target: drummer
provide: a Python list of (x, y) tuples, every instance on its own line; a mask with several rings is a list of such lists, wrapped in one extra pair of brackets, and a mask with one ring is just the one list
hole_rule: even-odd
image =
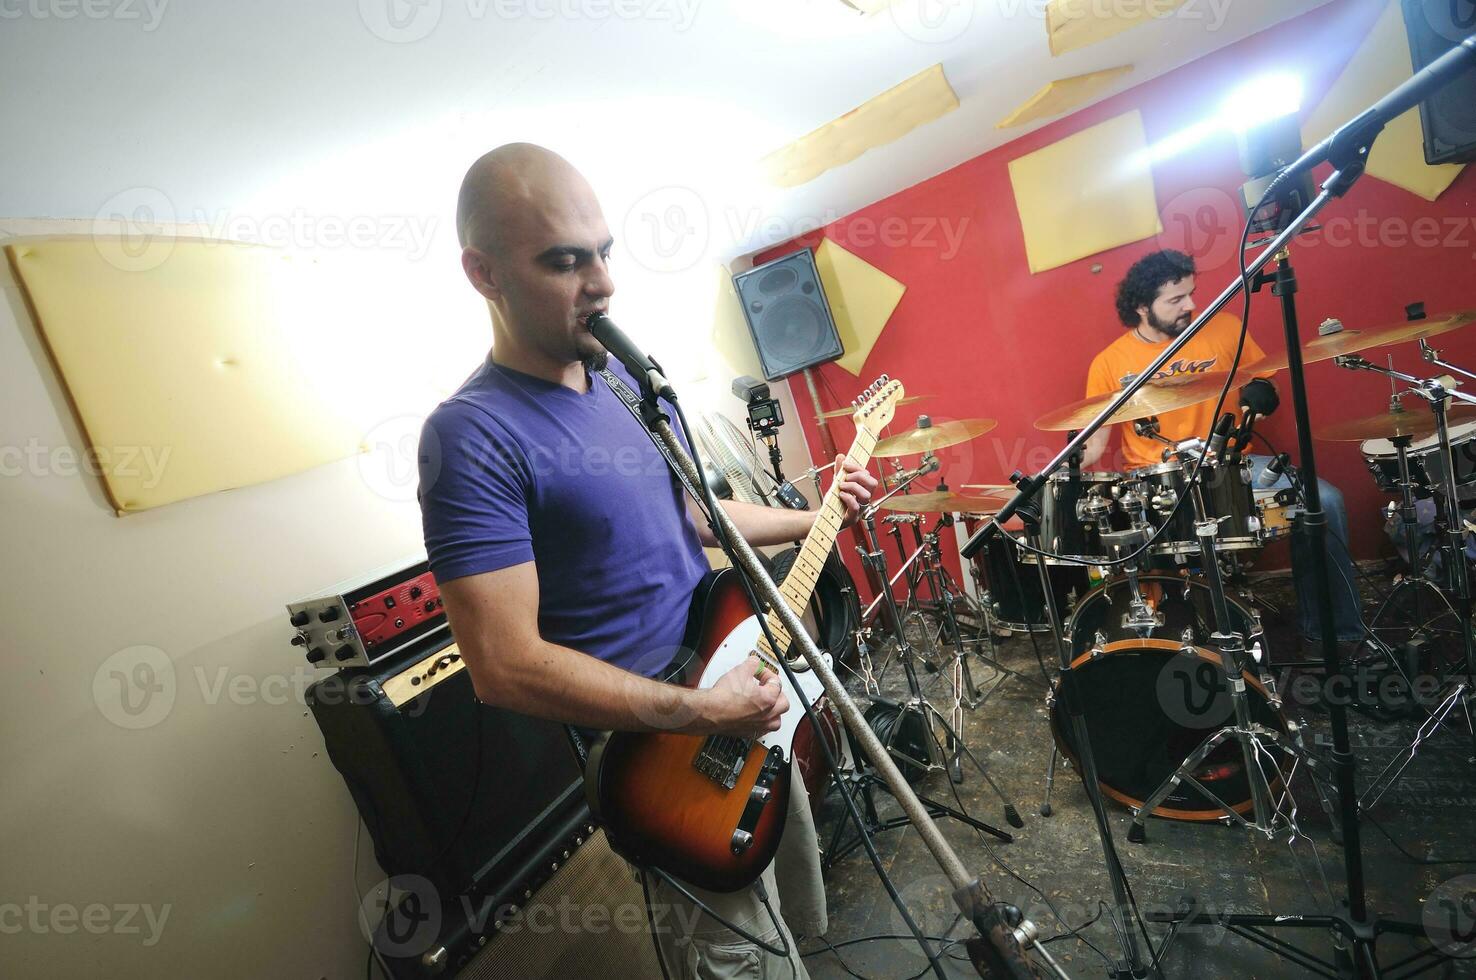
[[(1172, 249), (1149, 253), (1133, 264), (1116, 288), (1116, 310), (1125, 332), (1094, 357), (1087, 374), (1086, 395), (1090, 397), (1117, 390), (1129, 383), (1193, 322), (1194, 312), (1195, 265), (1188, 255)], [(1327, 551), (1338, 640), (1352, 643), (1363, 639), (1349, 549), (1346, 511), (1341, 491), (1319, 478), (1320, 501), (1327, 518)], [(1210, 320), (1153, 379), (1159, 380), (1183, 374), (1230, 370), (1242, 327), (1238, 318), (1223, 312)], [(1293, 534), (1292, 559), (1302, 638), (1314, 644), (1320, 635), (1311, 565), (1302, 533)], [(1158, 416), (1159, 436), (1173, 443), (1209, 435), (1214, 424), (1215, 399)], [(1162, 462), (1166, 445), (1162, 440), (1135, 433), (1132, 422), (1120, 426), (1122, 469), (1133, 470)], [(1240, 389), (1236, 407), (1254, 406), (1264, 416), (1278, 407), (1277, 391), (1269, 378), (1255, 378)], [(1084, 445), (1083, 466), (1091, 469), (1106, 452), (1111, 427), (1103, 427)], [(1259, 345), (1247, 333), (1240, 363), (1249, 366), (1265, 356)], [(1264, 471), (1271, 457), (1251, 454), (1253, 484)], [(1291, 485), (1284, 473), (1269, 488), (1282, 489)]]

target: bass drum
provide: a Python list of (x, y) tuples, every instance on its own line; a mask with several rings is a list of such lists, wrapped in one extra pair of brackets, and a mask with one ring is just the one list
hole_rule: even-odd
[[(1070, 628), (1073, 652), (1072, 675), (1080, 696), (1102, 792), (1135, 810), (1215, 730), (1235, 720), (1219, 653), (1207, 643), (1214, 628), (1210, 591), (1204, 581), (1169, 575), (1140, 575), (1141, 593), (1151, 614), (1136, 625), (1127, 579), (1115, 577), (1090, 593), (1079, 603)], [(1239, 743), (1229, 739), (1215, 748), (1194, 773), (1195, 778), (1243, 816), (1253, 808)], [(1224, 817), (1222, 809), (1197, 789), (1181, 782), (1152, 813), (1158, 817), (1190, 821), (1212, 821)], [(1259, 677), (1244, 670), (1252, 721), (1287, 736), (1289, 726)], [(1062, 698), (1053, 690), (1049, 701), (1053, 734), (1062, 753), (1079, 764)], [(1262, 640), (1258, 618), (1233, 596), (1226, 596), (1234, 628), (1246, 638), (1247, 650)]]
[[(839, 662), (854, 666), (856, 650), (855, 634), (860, 625), (861, 617), (860, 599), (853, 579), (844, 564), (833, 552), (822, 567), (809, 606), (801, 618), (819, 647)], [(799, 552), (795, 549), (787, 549), (771, 559), (773, 579), (780, 584), (790, 571)]]

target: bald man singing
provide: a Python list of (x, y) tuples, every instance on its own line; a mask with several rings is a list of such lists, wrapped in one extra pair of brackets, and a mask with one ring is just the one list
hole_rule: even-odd
[[(634, 387), (635, 383), (585, 328), (590, 314), (606, 311), (613, 292), (611, 235), (592, 187), (566, 160), (531, 144), (508, 144), (477, 159), (464, 178), (458, 201), (457, 226), (464, 274), (488, 305), (493, 343), (485, 361), (427, 420), (420, 445), (420, 499), (426, 548), (454, 634), (480, 700), (583, 730), (663, 730), (751, 737), (776, 729), (788, 705), (776, 678), (751, 660), (701, 691), (659, 682), (683, 638), (691, 594), (709, 567), (700, 548), (716, 542), (646, 432), (607, 383), (602, 368)], [(760, 880), (782, 917), (783, 939), (752, 889), (725, 895), (692, 889), (725, 919), (774, 946), (791, 946), (788, 964), (694, 910), (673, 888), (649, 878), (658, 950), (671, 977), (805, 977), (786, 918), (802, 933), (821, 934), (827, 928), (815, 833), (802, 781), (797, 778), (780, 855)], [(725, 501), (722, 505), (751, 545), (800, 541), (817, 515)], [(876, 487), (874, 476), (847, 463), (838, 476), (849, 525)]]

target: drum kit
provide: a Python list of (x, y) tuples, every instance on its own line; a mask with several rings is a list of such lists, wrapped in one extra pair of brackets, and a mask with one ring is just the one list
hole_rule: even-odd
[[(1254, 599), (1229, 587), (1225, 573), (1270, 543), (1291, 535), (1300, 509), (1294, 468), (1285, 465), (1291, 490), (1254, 486), (1248, 449), (1254, 418), (1208, 439), (1165, 444), (1163, 462), (1127, 472), (1087, 472), (1077, 463), (1052, 474), (1023, 512), (1024, 528), (994, 536), (969, 564), (979, 601), (954, 584), (941, 558), (940, 533), (961, 515), (966, 524), (990, 518), (1003, 503), (1004, 485), (972, 484), (914, 492), (915, 483), (940, 468), (935, 452), (993, 431), (996, 421), (981, 418), (935, 423), (921, 415), (915, 428), (879, 441), (874, 456), (895, 471), (882, 477), (886, 492), (863, 511), (864, 559), (883, 585), (857, 630), (861, 669), (870, 694), (878, 695), (868, 624), (879, 613), (892, 630), (911, 696), (901, 703), (877, 700), (868, 718), (912, 778), (943, 767), (961, 780), (963, 710), (982, 703), (967, 648), (1007, 676), (1030, 678), (998, 664), (994, 633), (1052, 633), (1065, 644), (1082, 698), (1102, 791), (1136, 813), (1130, 839), (1142, 840), (1147, 814), (1176, 820), (1237, 822), (1272, 836), (1297, 830), (1289, 787), (1297, 769), (1324, 770), (1278, 695)], [(1378, 486), (1402, 494), (1406, 529), (1414, 528), (1413, 498), (1433, 496), (1457, 502), (1476, 498), (1476, 405), (1437, 409), (1428, 416), (1402, 410), (1397, 400), (1383, 415), (1330, 423), (1314, 431), (1318, 439), (1359, 441)], [(1425, 399), (1464, 398), (1451, 387), (1378, 368), (1353, 355), (1360, 351), (1418, 339), (1427, 359), (1442, 363), (1424, 339), (1476, 322), (1476, 315), (1463, 313), (1435, 320), (1329, 334), (1307, 344), (1305, 357), (1404, 379)], [(1224, 389), (1279, 370), (1285, 361), (1271, 357), (1235, 373), (1214, 372), (1148, 383), (1112, 416), (1156, 437), (1155, 416), (1214, 398)], [(1046, 698), (1055, 742), (1041, 813), (1048, 816), (1057, 758), (1078, 756), (1053, 683)], [(1041, 431), (1075, 430), (1109, 405), (1111, 395), (1075, 401), (1036, 420)], [(919, 662), (933, 671), (952, 670), (951, 704), (940, 712), (922, 695), (915, 668)], [(891, 572), (876, 529), (882, 512), (901, 564)], [(933, 633), (920, 639), (904, 625), (923, 612), (935, 613)], [(1464, 682), (1442, 703), (1442, 718), (1464, 700)], [(1364, 804), (1377, 800), (1397, 770), (1364, 794)], [(1334, 810), (1317, 778), (1311, 781), (1329, 815)], [(922, 462), (909, 471), (896, 459), (918, 454)], [(1434, 588), (1416, 570), (1408, 588)], [(911, 527), (911, 548), (904, 541), (903, 524)]]

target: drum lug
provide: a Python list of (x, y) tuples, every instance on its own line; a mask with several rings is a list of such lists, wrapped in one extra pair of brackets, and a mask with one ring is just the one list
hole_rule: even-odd
[(1105, 655), (1105, 647), (1108, 642), (1107, 638), (1102, 632), (1098, 631), (1094, 634), (1093, 646), (1090, 652), (1091, 657), (1096, 658)]
[(1186, 627), (1181, 634), (1181, 652), (1187, 653), (1192, 655), (1196, 653), (1197, 647), (1193, 628)]

